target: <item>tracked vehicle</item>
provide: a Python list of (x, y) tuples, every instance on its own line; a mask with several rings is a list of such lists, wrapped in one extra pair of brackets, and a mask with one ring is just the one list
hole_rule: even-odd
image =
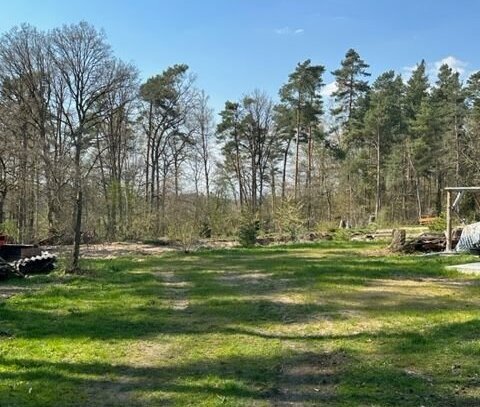
[(22, 277), (32, 274), (48, 273), (55, 267), (56, 255), (44, 250), (37, 245), (17, 244), (8, 244), (6, 236), (0, 235), (0, 279), (5, 279), (15, 275)]

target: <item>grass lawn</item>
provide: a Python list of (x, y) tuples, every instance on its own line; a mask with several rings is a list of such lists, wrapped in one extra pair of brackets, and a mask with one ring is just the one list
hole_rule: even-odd
[(445, 270), (444, 265), (474, 260), (471, 256), (445, 258), (386, 255), (378, 243), (325, 242), (320, 244), (265, 248), (208, 251), (189, 254), (170, 253), (163, 256), (87, 261), (87, 274), (78, 277), (54, 275), (0, 283), (1, 291), (18, 289), (21, 293), (0, 302), (0, 406), (160, 406), (167, 405), (218, 406), (480, 406), (480, 279)]

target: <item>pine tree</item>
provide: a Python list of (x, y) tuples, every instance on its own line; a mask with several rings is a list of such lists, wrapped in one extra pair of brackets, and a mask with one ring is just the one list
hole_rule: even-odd
[(405, 97), (405, 115), (410, 120), (414, 119), (423, 101), (428, 95), (429, 86), (428, 77), (426, 73), (426, 65), (424, 60), (422, 60), (413, 71), (412, 74), (407, 83)]
[(232, 172), (236, 175), (241, 201), (242, 210), (246, 206), (250, 213), (254, 215), (261, 206), (265, 190), (265, 182), (270, 181), (268, 175), (269, 165), (274, 165), (279, 156), (277, 139), (273, 120), (274, 116), (273, 104), (268, 95), (256, 90), (243, 98), (240, 103), (226, 102), (225, 108), (220, 114), (222, 119), (217, 128), (217, 138), (223, 143), (222, 150), (225, 158), (224, 167), (228, 172)]
[[(343, 154), (345, 158), (342, 168), (344, 173), (342, 177), (347, 185), (347, 213), (352, 223), (360, 207), (357, 203), (361, 200), (357, 193), (364, 186), (360, 185), (361, 180), (357, 179), (365, 169), (359, 169), (358, 166), (365, 162), (363, 155), (356, 144), (361, 140), (364, 115), (368, 109), (369, 99), (369, 87), (367, 79), (370, 75), (367, 71), (369, 66), (354, 49), (349, 49), (341, 63), (341, 67), (331, 73), (335, 76), (336, 90), (332, 95), (336, 106), (330, 110), (336, 124), (334, 130), (339, 134), (339, 145), (345, 150)], [(361, 194), (366, 201), (367, 194)]]
[(341, 67), (331, 73), (335, 76), (337, 90), (332, 93), (336, 106), (331, 112), (336, 119), (338, 124), (343, 132), (348, 132), (355, 120), (361, 120), (356, 114), (359, 107), (359, 101), (365, 96), (369, 88), (368, 81), (365, 79), (371, 75), (367, 71), (369, 66), (354, 49), (349, 49), (341, 63)]
[(461, 156), (463, 145), (465, 110), (465, 92), (460, 81), (460, 74), (445, 64), (440, 67), (436, 84), (432, 96), (443, 127), (443, 141), (447, 152), (454, 153), (444, 156), (446, 166), (449, 170), (454, 172), (453, 182), (458, 185), (461, 181), (461, 175), (462, 167)]
[(376, 181), (375, 194), (375, 217), (377, 220), (381, 204), (382, 181), (383, 157), (388, 154), (393, 144), (399, 141), (399, 137), (403, 128), (403, 114), (402, 103), (404, 87), (402, 80), (400, 76), (396, 76), (394, 71), (388, 71), (377, 78), (372, 87), (369, 109), (365, 116), (365, 137), (367, 144), (373, 147), (375, 151), (375, 177)]
[[(404, 215), (404, 220), (408, 218), (409, 212), (408, 207), (410, 206), (409, 197), (415, 196), (415, 203), (417, 215), (420, 219), (422, 215), (422, 203), (420, 187), (421, 183), (421, 176), (423, 164), (416, 160), (417, 152), (422, 150), (423, 140), (420, 139), (425, 135), (421, 134), (413, 128), (429, 124), (425, 123), (420, 124), (426, 116), (430, 115), (428, 101), (430, 87), (428, 77), (426, 73), (426, 65), (423, 59), (413, 71), (411, 76), (407, 82), (405, 94), (405, 116), (407, 124), (406, 136), (402, 145), (402, 149), (398, 152), (403, 156), (402, 165), (398, 170), (407, 175), (403, 178), (402, 204)], [(423, 115), (419, 122), (416, 121), (419, 114)]]
[[(320, 117), (323, 112), (323, 105), (320, 91), (323, 85), (322, 75), (326, 69), (320, 65), (311, 65), (311, 60), (307, 60), (298, 64), (294, 72), (289, 75), (289, 80), (280, 90), (280, 97), (286, 111), (290, 113), (295, 119), (295, 140), (296, 144), (295, 161), (295, 175), (294, 190), (295, 198), (298, 198), (299, 180), (299, 165), (300, 143), (304, 141), (308, 142), (308, 159), (310, 164), (311, 162), (312, 142), (313, 142), (312, 133), (315, 126), (318, 125)], [(307, 179), (311, 178), (307, 173)], [(311, 168), (311, 164), (307, 167)]]
[(466, 176), (470, 185), (478, 185), (480, 182), (480, 71), (479, 71), (472, 74), (467, 81), (466, 92), (466, 101), (468, 108), (468, 112), (466, 117), (465, 136), (465, 145), (469, 147), (465, 149), (464, 153)]

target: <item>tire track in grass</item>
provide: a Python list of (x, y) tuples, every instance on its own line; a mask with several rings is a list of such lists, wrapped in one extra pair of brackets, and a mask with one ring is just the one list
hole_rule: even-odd
[[(98, 406), (116, 405), (121, 406), (131, 406), (170, 405), (171, 400), (175, 399), (175, 394), (168, 391), (169, 380), (173, 380), (167, 373), (176, 367), (171, 363), (175, 361), (172, 355), (176, 355), (180, 353), (176, 343), (170, 338), (163, 336), (163, 332), (158, 332), (158, 336), (147, 338), (139, 338), (130, 344), (124, 359), (121, 363), (125, 371), (119, 371), (117, 376), (102, 386), (96, 386), (89, 394), (89, 400), (93, 400), (98, 391), (102, 393), (104, 400)], [(192, 284), (182, 278), (182, 274), (169, 271), (155, 269), (151, 271), (158, 279), (163, 306), (174, 311), (186, 311), (190, 304), (188, 293)], [(141, 375), (137, 377), (140, 371), (152, 371), (151, 375)], [(156, 389), (155, 394), (147, 394), (144, 389)], [(166, 372), (164, 376), (162, 370)]]
[(191, 283), (180, 278), (179, 278), (178, 274), (171, 271), (156, 271), (155, 274), (161, 278), (164, 289), (166, 300), (170, 308), (177, 311), (181, 311), (185, 310), (189, 307), (190, 303), (187, 296)]

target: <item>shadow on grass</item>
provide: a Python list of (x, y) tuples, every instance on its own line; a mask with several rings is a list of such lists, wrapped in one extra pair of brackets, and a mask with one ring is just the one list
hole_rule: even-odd
[(479, 400), (466, 394), (452, 394), (445, 389), (454, 384), (454, 380), (435, 381), (426, 376), (413, 374), (391, 366), (381, 366), (356, 360), (342, 351), (317, 353), (307, 352), (297, 352), (277, 358), (255, 357), (233, 357), (215, 360), (204, 360), (172, 366), (152, 367), (135, 366), (118, 364), (114, 365), (98, 362), (54, 362), (1, 357), (2, 379), (27, 384), (34, 392), (24, 392), (22, 385), (17, 389), (0, 388), (0, 399), (7, 405), (13, 402), (17, 405), (36, 405), (36, 399), (42, 400), (45, 395), (42, 389), (51, 389), (53, 385), (63, 390), (63, 394), (55, 392), (48, 394), (50, 405), (74, 406), (87, 405), (114, 405), (118, 406), (167, 405), (173, 400), (177, 403), (182, 401), (203, 400), (213, 397), (218, 402), (250, 405), (257, 401), (264, 401), (274, 405), (359, 405), (408, 406), (430, 405), (453, 406), (476, 406)]
[[(29, 383), (38, 392), (40, 386), (59, 385), (66, 389), (75, 388), (80, 398), (79, 405), (89, 402), (95, 391), (100, 391), (103, 399), (115, 401), (115, 405), (133, 405), (141, 405), (141, 395), (148, 393), (174, 393), (176, 401), (183, 398), (190, 401), (200, 395), (227, 398), (274, 401), (318, 402), (323, 399), (332, 397), (331, 392), (314, 391), (312, 386), (319, 388), (326, 387), (336, 380), (335, 376), (344, 367), (336, 362), (338, 355), (325, 353), (321, 355), (305, 354), (297, 354), (286, 358), (244, 357), (233, 357), (226, 359), (201, 361), (172, 366), (158, 367), (134, 367), (130, 365), (113, 365), (102, 363), (85, 363), (55, 362), (9, 358), (0, 358), (0, 368), (8, 372), (1, 375), (4, 380)], [(0, 400), (8, 402), (15, 392), (0, 389)], [(148, 400), (145, 404), (162, 401), (168, 403), (168, 396), (164, 396), (163, 400)], [(36, 397), (34, 393), (21, 395), (26, 400)], [(289, 392), (285, 394), (282, 383), (289, 383)], [(59, 394), (57, 402), (65, 403), (66, 399)], [(55, 395), (51, 394), (51, 402), (55, 403)], [(301, 361), (303, 368), (298, 369)], [(307, 392), (304, 386), (310, 387)], [(296, 369), (290, 370), (293, 365)], [(76, 405), (71, 399), (72, 405)]]
[[(10, 340), (57, 338), (61, 339), (80, 338), (105, 340), (150, 338), (163, 334), (185, 336), (217, 333), (229, 336), (222, 339), (235, 341), (235, 336), (242, 335), (276, 340), (305, 341), (320, 346), (328, 341), (340, 341), (345, 345), (372, 340), (381, 352), (395, 356), (424, 354), (426, 358), (455, 347), (456, 355), (471, 357), (472, 349), (456, 344), (478, 340), (479, 320), (439, 325), (419, 332), (413, 330), (354, 333), (341, 335), (276, 333), (262, 328), (271, 324), (285, 325), (308, 322), (325, 315), (333, 322), (349, 320), (346, 309), (365, 318), (381, 316), (434, 315), (450, 311), (466, 311), (472, 306), (472, 297), (478, 293), (478, 284), (460, 285), (457, 290), (466, 290), (473, 295), (454, 298), (440, 294), (434, 297), (417, 297), (406, 288), (396, 291), (381, 291), (385, 280), (389, 280), (390, 288), (397, 281), (446, 280), (450, 276), (460, 277), (443, 269), (452, 259), (401, 257), (373, 257), (360, 251), (369, 244), (326, 244), (316, 245), (276, 248), (203, 252), (186, 255), (169, 254), (159, 258), (96, 260), (87, 262), (89, 273), (79, 277), (44, 276), (21, 282), (26, 287), (36, 286), (39, 290), (27, 292), (0, 305), (0, 325), (14, 336)], [(231, 398), (266, 401), (276, 405), (289, 404), (416, 406), (420, 405), (465, 406), (479, 405), (479, 400), (468, 394), (453, 394), (451, 390), (459, 382), (457, 378), (444, 375), (433, 378), (409, 373), (390, 364), (381, 365), (340, 352), (333, 351), (329, 353), (297, 352), (269, 358), (261, 355), (197, 361), (157, 367), (152, 366), (114, 365), (102, 362), (53, 362), (0, 355), (0, 375), (4, 381), (35, 384), (35, 393), (19, 392), (12, 388), (0, 387), (0, 401), (7, 405), (37, 397), (48, 399), (43, 405), (68, 405), (54, 394), (46, 394), (42, 389), (58, 388), (70, 398), (71, 405), (96, 405), (90, 401), (99, 394), (112, 405), (141, 405), (150, 405), (152, 400), (140, 401), (142, 395), (149, 394), (157, 404), (181, 400), (189, 401), (197, 394), (216, 398)], [(173, 308), (171, 302), (181, 297), (188, 301), (183, 309)], [(174, 282), (183, 283), (181, 291), (167, 286)], [(365, 288), (376, 287), (376, 291), (365, 293)], [(165, 273), (170, 273), (172, 281), (166, 281)], [(39, 399), (29, 405), (42, 405)]]
[[(162, 333), (183, 334), (221, 332), (230, 333), (233, 325), (256, 327), (273, 323), (278, 324), (301, 323), (326, 314), (330, 320), (344, 320), (350, 317), (344, 310), (373, 315), (433, 313), (467, 309), (472, 305), (468, 299), (417, 297), (405, 290), (397, 292), (382, 291), (381, 284), (384, 279), (397, 280), (428, 278), (443, 278), (453, 273), (444, 271), (442, 259), (420, 259), (407, 256), (379, 258), (348, 253), (341, 255), (341, 248), (329, 244), (312, 248), (327, 251), (327, 257), (304, 256), (301, 251), (292, 253), (284, 248), (270, 249), (213, 251), (186, 255), (170, 254), (160, 258), (97, 260), (88, 262), (92, 271), (86, 276), (61, 279), (51, 286), (47, 284), (56, 281), (54, 277), (45, 276), (39, 279), (44, 289), (27, 293), (0, 306), (0, 322), (17, 337), (32, 338), (55, 337), (82, 337), (102, 339), (142, 338)], [(172, 290), (166, 290), (161, 272), (172, 272), (177, 280), (188, 284), (185, 295), (189, 302), (184, 309), (171, 308)], [(291, 297), (309, 292), (310, 299), (292, 302)], [(374, 285), (380, 286), (376, 292), (365, 293), (361, 289)], [(367, 245), (359, 242), (357, 249)], [(332, 258), (331, 251), (338, 254)]]

